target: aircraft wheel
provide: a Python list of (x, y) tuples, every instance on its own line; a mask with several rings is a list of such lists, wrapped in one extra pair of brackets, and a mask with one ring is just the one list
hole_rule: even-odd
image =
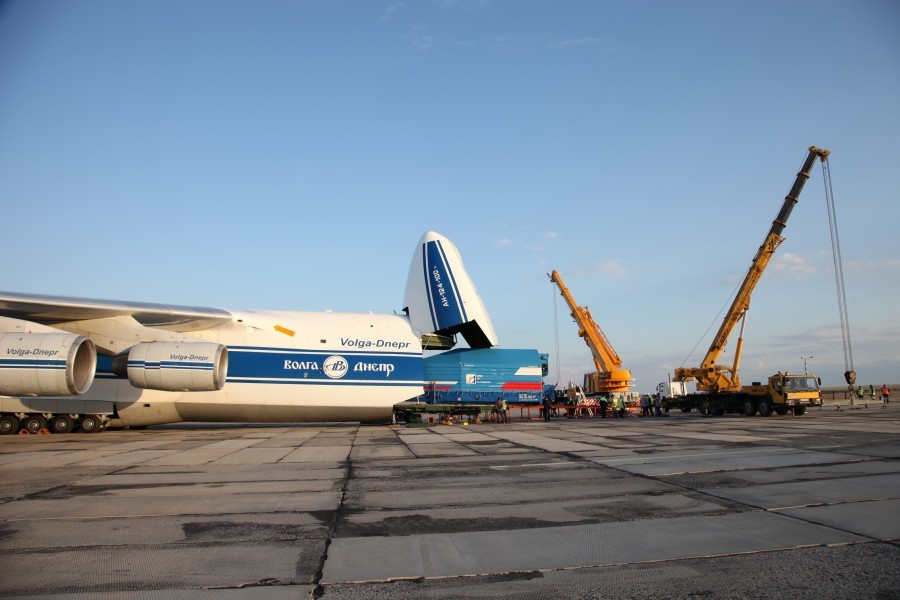
[(100, 431), (101, 427), (100, 419), (95, 415), (84, 415), (81, 420), (79, 428), (81, 432), (88, 433), (95, 433)]
[(683, 406), (679, 409), (684, 413), (690, 413), (692, 409), (688, 406)]
[(755, 402), (750, 399), (746, 399), (743, 404), (743, 411), (744, 415), (749, 416), (754, 416), (757, 411), (757, 407)]
[(45, 418), (39, 415), (28, 415), (20, 422), (20, 428), (34, 434), (46, 427), (47, 424)]
[(7, 435), (16, 433), (19, 427), (19, 423), (18, 419), (10, 415), (0, 416), (0, 435)]
[(74, 428), (75, 423), (73, 419), (67, 415), (56, 415), (48, 421), (48, 429), (53, 433), (70, 433)]
[(771, 415), (773, 411), (772, 407), (768, 400), (760, 400), (758, 404), (758, 409), (760, 416), (767, 417)]

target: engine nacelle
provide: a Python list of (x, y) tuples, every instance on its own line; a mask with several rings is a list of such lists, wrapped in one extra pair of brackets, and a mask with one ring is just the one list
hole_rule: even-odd
[(128, 353), (127, 370), (128, 379), (133, 386), (140, 388), (167, 391), (214, 391), (222, 389), (226, 381), (228, 362), (228, 352), (224, 345), (208, 342), (153, 342), (136, 344)]
[(97, 362), (95, 346), (91, 340), (83, 336), (62, 332), (58, 333), (0, 333), (0, 395), (13, 396), (66, 396), (83, 394), (93, 382)]

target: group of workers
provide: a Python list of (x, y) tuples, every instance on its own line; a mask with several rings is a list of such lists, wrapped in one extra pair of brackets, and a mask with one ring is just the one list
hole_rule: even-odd
[[(623, 396), (614, 394), (611, 398), (601, 394), (596, 400), (589, 403), (580, 403), (575, 397), (568, 397), (565, 402), (567, 416), (573, 418), (581, 414), (593, 416), (596, 409), (599, 418), (625, 418), (627, 414), (627, 407)], [(655, 416), (662, 416), (660, 400), (652, 395), (648, 394), (641, 396), (640, 404), (641, 408), (641, 416), (653, 416), (655, 410)], [(551, 417), (556, 415), (556, 410), (550, 397), (545, 397), (542, 403), (542, 415), (545, 421), (550, 421)]]
[[(859, 401), (864, 402), (867, 392), (869, 397), (869, 401), (873, 403), (875, 402), (876, 390), (874, 385), (870, 384), (868, 391), (864, 390), (862, 386), (858, 386), (856, 390), (856, 395)], [(881, 388), (881, 394), (880, 398), (883, 404), (884, 405), (888, 404), (890, 396), (890, 389), (887, 384), (883, 384)], [(851, 404), (852, 402), (852, 396), (851, 398)]]
[[(566, 408), (568, 417), (576, 417), (579, 411), (589, 411), (593, 416), (593, 409), (597, 407), (600, 418), (624, 418), (627, 414), (624, 398), (620, 395), (614, 395), (611, 399), (602, 394), (593, 405), (579, 404), (575, 397), (569, 397), (566, 401)], [(640, 417), (662, 416), (661, 398), (657, 395), (643, 393), (640, 397)], [(509, 423), (509, 411), (507, 402), (502, 398), (498, 398), (493, 411), (498, 423)], [(541, 412), (544, 420), (549, 422), (556, 413), (556, 409), (551, 398), (545, 397), (542, 402)], [(875, 402), (876, 390), (874, 386), (870, 384), (867, 392), (861, 385), (856, 388), (856, 395), (860, 402), (865, 402), (867, 393), (871, 402)], [(881, 400), (884, 405), (889, 404), (890, 388), (885, 383), (881, 388)]]

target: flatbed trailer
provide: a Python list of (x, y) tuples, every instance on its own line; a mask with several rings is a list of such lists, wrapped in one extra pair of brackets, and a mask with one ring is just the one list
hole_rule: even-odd
[(466, 416), (474, 420), (482, 414), (494, 412), (495, 408), (494, 404), (456, 403), (439, 404), (424, 402), (405, 402), (394, 405), (394, 422), (403, 421), (408, 424), (423, 422), (423, 417), (431, 415), (446, 418), (461, 416)]

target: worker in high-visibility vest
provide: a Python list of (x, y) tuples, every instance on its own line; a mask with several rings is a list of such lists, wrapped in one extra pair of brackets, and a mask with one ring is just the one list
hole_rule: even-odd
[(625, 418), (625, 404), (624, 399), (621, 395), (616, 397), (615, 401), (616, 405), (616, 411), (619, 418)]

